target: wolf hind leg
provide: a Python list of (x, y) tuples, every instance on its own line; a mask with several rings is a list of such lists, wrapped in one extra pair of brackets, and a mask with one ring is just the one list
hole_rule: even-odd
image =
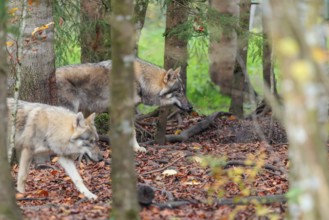
[(33, 157), (32, 153), (29, 149), (25, 148), (23, 148), (21, 152), (21, 154), (19, 164), (19, 168), (17, 180), (17, 189), (20, 193), (24, 193), (25, 191), (25, 185), (27, 177), (29, 170), (30, 165)]
[(75, 185), (79, 191), (83, 194), (89, 199), (97, 199), (97, 196), (88, 190), (86, 186), (85, 186), (81, 177), (75, 165), (73, 160), (63, 157), (59, 157), (58, 163), (61, 165), (72, 180)]

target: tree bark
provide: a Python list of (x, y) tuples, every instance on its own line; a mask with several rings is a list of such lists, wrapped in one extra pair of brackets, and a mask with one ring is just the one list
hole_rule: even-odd
[[(248, 41), (249, 37), (249, 28), (250, 14), (251, 0), (241, 0), (240, 5), (240, 17), (239, 21), (238, 44), (238, 48), (237, 55), (241, 57), (243, 61), (246, 65), (247, 68)], [(244, 90), (245, 78), (244, 71), (236, 60), (232, 82), (231, 99), (230, 112), (239, 117), (243, 117)]]
[(116, 94), (112, 96), (110, 105), (111, 119), (111, 128), (110, 132), (112, 149), (112, 171), (111, 175), (112, 179), (113, 201), (112, 218), (119, 220), (128, 219), (139, 219), (137, 196), (135, 167), (134, 164), (133, 141), (134, 95), (135, 91), (134, 80), (134, 68), (133, 63), (135, 58), (134, 53), (135, 42), (134, 33), (134, 28), (132, 19), (133, 9), (133, 0), (124, 0), (122, 1), (112, 1), (113, 15), (111, 18), (112, 30), (113, 67), (110, 78), (110, 94)]
[[(319, 23), (319, 12), (323, 7), (321, 0), (311, 1), (282, 1), (272, 0), (270, 5), (265, 1), (265, 9), (268, 16), (268, 20), (271, 28), (270, 32), (273, 40), (274, 50), (279, 62), (279, 70), (282, 74), (282, 85), (284, 104), (285, 108), (284, 117), (282, 120), (285, 125), (289, 141), (289, 153), (291, 164), (289, 182), (289, 186), (292, 193), (288, 203), (290, 219), (302, 219), (313, 220), (328, 219), (329, 211), (327, 204), (329, 204), (329, 184), (327, 147), (326, 140), (327, 142), (328, 92), (328, 87), (324, 86), (324, 82), (328, 81), (326, 60), (319, 56), (314, 56), (315, 51), (326, 54), (326, 50), (321, 48), (319, 31), (321, 27)], [(297, 10), (290, 10), (295, 7)]]
[[(186, 81), (187, 77), (186, 74), (188, 54), (187, 49), (187, 39), (183, 39), (176, 34), (178, 33), (173, 33), (173, 30), (186, 22), (188, 17), (188, 12), (186, 8), (188, 7), (188, 0), (173, 0), (168, 3), (167, 8), (166, 19), (165, 42), (164, 67), (166, 69), (181, 67), (181, 71), (180, 74), (185, 95), (186, 93)], [(165, 144), (165, 137), (167, 121), (167, 116), (169, 112), (169, 107), (160, 107), (159, 118), (157, 125), (157, 131), (155, 135), (155, 139), (156, 143), (161, 144)]]
[(276, 86), (276, 81), (274, 73), (273, 64), (272, 66), (273, 61), (271, 43), (271, 39), (268, 38), (268, 28), (265, 20), (263, 15), (262, 17), (263, 37), (263, 55), (262, 59), (263, 67), (263, 75), (264, 87), (267, 87), (272, 92), (270, 93), (274, 94), (277, 98), (278, 94)]
[(149, 2), (149, 0), (136, 0), (135, 6), (134, 9), (134, 22), (136, 30), (136, 39), (135, 54), (137, 57), (138, 53), (138, 48), (139, 40), (141, 33), (143, 27), (145, 22), (145, 18)]
[(1, 117), (0, 124), (0, 185), (0, 220), (12, 219), (14, 220), (18, 219), (22, 219), (20, 211), (16, 203), (15, 199), (14, 186), (12, 178), (10, 174), (10, 169), (7, 156), (8, 134), (7, 130), (8, 120), (7, 97), (7, 74), (8, 70), (6, 46), (6, 15), (7, 13), (5, 5), (5, 1), (0, 1), (0, 119)]
[(52, 9), (52, 0), (47, 0), (43, 1), (34, 1), (26, 3), (27, 11), (27, 15), (22, 19), (25, 19), (25, 28), (22, 35), (22, 39), (18, 39), (20, 45), (23, 45), (23, 57), (18, 58), (21, 63), (22, 77), (21, 82), (20, 99), (28, 101), (45, 103), (55, 105), (57, 102), (57, 94), (55, 74), (55, 59), (53, 39), (54, 39), (54, 26), (50, 24), (49, 28), (42, 31), (38, 31), (35, 35), (31, 34), (36, 27), (40, 27), (53, 22)]
[[(10, 76), (9, 93), (10, 96), (14, 95), (17, 89), (15, 73), (16, 74), (20, 75), (20, 87), (18, 92), (19, 94), (19, 99), (32, 102), (38, 102), (53, 105), (57, 105), (57, 93), (55, 73), (55, 67), (54, 38), (54, 27), (52, 11), (53, 4), (53, 0), (37, 1), (33, 1), (31, 2), (26, 0), (22, 1), (16, 0), (10, 3), (17, 6), (21, 12), (22, 16), (20, 20), (20, 37), (17, 41), (17, 53), (13, 52), (11, 53), (15, 71), (13, 71), (13, 75)], [(48, 159), (46, 158), (37, 157), (36, 159), (37, 163), (43, 163)], [(12, 139), (9, 151), (13, 148)], [(14, 132), (12, 132), (11, 136), (15, 136)]]
[(172, 32), (174, 29), (182, 25), (187, 22), (188, 16), (188, 10), (187, 12), (188, 4), (188, 0), (171, 0), (167, 6), (166, 19), (165, 42), (164, 69), (167, 69), (181, 67), (180, 75), (182, 80), (182, 85), (186, 91), (186, 81), (187, 77), (186, 74), (188, 54), (187, 47), (187, 40), (177, 35), (177, 33)]
[(209, 53), (210, 65), (209, 70), (212, 81), (217, 85), (220, 86), (221, 93), (225, 95), (231, 96), (233, 73), (234, 75), (235, 62), (238, 45), (237, 44), (237, 37), (236, 28), (238, 24), (239, 14), (239, 6), (240, 0), (212, 0), (211, 3), (213, 10), (210, 10), (209, 18), (210, 16), (212, 20), (209, 21), (210, 38)]
[(109, 24), (106, 20), (106, 16), (108, 16), (110, 11), (110, 5), (109, 1), (97, 0), (92, 1), (88, 0), (81, 0), (81, 26), (80, 30), (81, 50), (81, 63), (94, 62), (98, 62), (106, 60), (111, 59), (111, 28)]

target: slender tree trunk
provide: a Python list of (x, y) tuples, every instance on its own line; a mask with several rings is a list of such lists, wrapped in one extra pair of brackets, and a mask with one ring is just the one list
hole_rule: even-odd
[(86, 0), (80, 0), (81, 8), (81, 30), (80, 34), (81, 40), (81, 63), (94, 62), (98, 62), (106, 60), (111, 59), (111, 28), (109, 24), (106, 20), (106, 16), (108, 16), (110, 11), (110, 5), (109, 1), (99, 0), (92, 0), (94, 1)]
[(135, 6), (134, 9), (134, 20), (136, 31), (136, 40), (135, 53), (137, 56), (138, 52), (138, 48), (139, 40), (141, 33), (143, 27), (145, 22), (145, 18), (149, 2), (149, 0), (136, 0)]
[[(169, 2), (167, 6), (166, 21), (165, 41), (165, 45), (164, 66), (167, 70), (171, 68), (181, 67), (181, 71), (180, 73), (185, 94), (186, 92), (186, 74), (188, 53), (187, 50), (187, 39), (182, 39), (177, 36), (177, 34), (173, 34), (172, 31), (179, 26), (187, 22), (188, 14), (187, 12), (188, 2), (187, 0), (174, 0)], [(169, 107), (160, 107), (159, 118), (157, 125), (157, 131), (155, 135), (155, 139), (156, 143), (161, 144), (165, 144), (165, 136), (167, 120), (167, 116), (169, 112)]]
[(263, 66), (263, 75), (264, 87), (266, 87), (270, 89), (272, 93), (276, 96), (278, 96), (276, 85), (276, 81), (273, 68), (272, 61), (273, 58), (272, 55), (271, 41), (268, 37), (268, 29), (263, 15), (262, 17), (263, 37), (263, 56), (262, 60)]
[[(283, 119), (289, 140), (289, 153), (291, 164), (290, 174), (289, 178), (290, 182), (289, 186), (292, 193), (288, 204), (289, 208), (289, 219), (322, 220), (328, 219), (329, 213), (328, 205), (329, 203), (329, 177), (328, 170), (327, 137), (328, 133), (327, 129), (328, 105), (328, 87), (325, 87), (324, 82), (328, 81), (326, 59), (321, 56), (315, 56), (314, 52), (326, 54), (326, 50), (322, 50), (320, 42), (321, 38), (318, 33), (319, 27), (319, 13), (323, 8), (322, 1), (318, 0), (314, 1), (282, 1), (272, 0), (270, 6), (266, 0), (264, 6), (269, 20), (275, 53), (279, 62), (279, 70), (282, 74), (282, 87), (285, 110)], [(297, 10), (290, 10), (293, 8)]]
[(240, 0), (212, 0), (211, 5), (214, 10), (210, 10), (210, 15), (211, 19), (209, 24), (210, 36), (209, 55), (210, 63), (210, 67), (209, 69), (211, 78), (214, 83), (220, 87), (222, 94), (231, 96), (232, 82), (234, 72), (237, 49), (237, 39), (236, 26), (238, 25), (239, 13), (239, 6)]
[(5, 49), (6, 45), (6, 13), (5, 1), (0, 1), (0, 119), (1, 117), (0, 124), (0, 185), (0, 220), (5, 220), (10, 219), (14, 220), (22, 218), (20, 211), (17, 206), (15, 199), (14, 186), (12, 178), (10, 174), (10, 169), (7, 157), (7, 149), (8, 139), (7, 135), (8, 113), (6, 101), (7, 97), (7, 74), (8, 70), (7, 57), (7, 53)]
[(111, 20), (112, 28), (113, 69), (111, 73), (110, 94), (116, 94), (112, 96), (110, 105), (111, 119), (111, 128), (110, 132), (112, 149), (112, 171), (111, 175), (112, 179), (113, 201), (112, 218), (118, 220), (131, 220), (139, 218), (137, 198), (136, 179), (133, 148), (133, 138), (134, 98), (135, 88), (134, 83), (134, 71), (133, 62), (135, 57), (134, 52), (135, 41), (134, 34), (134, 28), (132, 19), (133, 9), (133, 0), (112, 1), (113, 15)]
[[(248, 42), (249, 36), (249, 28), (250, 14), (251, 0), (240, 0), (240, 15), (239, 26), (240, 30), (238, 34), (238, 48), (237, 55), (242, 57), (241, 58), (247, 67)], [(235, 67), (233, 76), (231, 96), (231, 101), (230, 112), (240, 117), (243, 117), (243, 112), (244, 92), (245, 76), (243, 70), (245, 72), (236, 60)]]

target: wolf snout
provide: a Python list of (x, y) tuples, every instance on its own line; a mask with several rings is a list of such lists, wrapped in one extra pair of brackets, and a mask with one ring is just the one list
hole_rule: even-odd
[(90, 155), (87, 153), (83, 154), (88, 158), (94, 162), (98, 162), (103, 160), (103, 155), (99, 153), (99, 154), (94, 155)]

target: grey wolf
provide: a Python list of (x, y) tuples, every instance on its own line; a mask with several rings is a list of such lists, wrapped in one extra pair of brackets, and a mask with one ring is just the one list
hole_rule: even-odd
[[(96, 63), (91, 63), (70, 65), (61, 67), (56, 70), (56, 77), (58, 92), (58, 99), (59, 105), (63, 106), (76, 112), (81, 111), (87, 113), (94, 112), (99, 113), (108, 111), (110, 99), (109, 85), (110, 81), (109, 74), (112, 70), (112, 60)], [(186, 111), (192, 110), (192, 106), (187, 99), (184, 93), (180, 76), (180, 68), (166, 70), (157, 66), (137, 58), (134, 62), (135, 76), (135, 105), (142, 103), (148, 105), (156, 105), (160, 106), (175, 105), (179, 108)], [(134, 141), (134, 151), (146, 151), (145, 148), (139, 146), (135, 136)]]
[[(20, 153), (19, 164), (19, 168), (17, 180), (17, 190), (23, 194), (25, 191), (25, 185), (30, 164), (35, 155), (55, 153), (59, 156), (59, 163), (70, 177), (77, 188), (80, 192), (90, 199), (96, 199), (97, 196), (90, 192), (84, 184), (82, 179), (72, 159), (72, 156), (84, 154), (90, 159), (97, 162), (103, 158), (95, 143), (98, 139), (98, 135), (94, 123), (95, 113), (91, 114), (88, 118), (84, 118), (82, 112), (76, 113), (62, 107), (51, 106), (44, 104), (18, 101), (18, 106), (16, 122), (15, 149)], [(9, 110), (9, 128), (11, 128), (13, 121), (13, 112), (14, 100), (8, 97), (7, 102)]]

